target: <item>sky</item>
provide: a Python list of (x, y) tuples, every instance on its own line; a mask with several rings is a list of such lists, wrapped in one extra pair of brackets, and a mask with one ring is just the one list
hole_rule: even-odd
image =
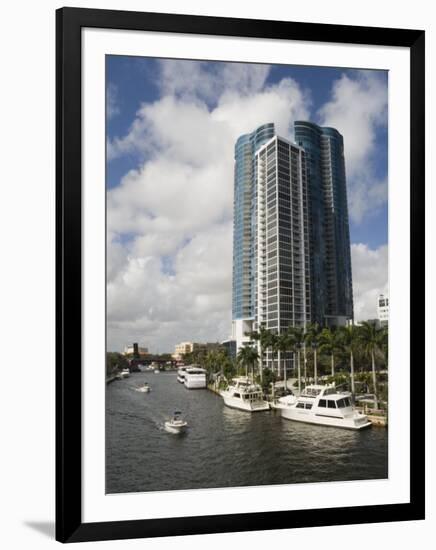
[(376, 300), (379, 293), (388, 293), (388, 177), (387, 158), (388, 74), (382, 71), (297, 66), (193, 61), (120, 56), (106, 56), (107, 220), (107, 326), (108, 350), (122, 350), (127, 343), (138, 342), (156, 353), (171, 352), (179, 341), (215, 341), (227, 339), (231, 332), (231, 302), (234, 144), (238, 136), (268, 122), (275, 122), (277, 134), (293, 140), (293, 120), (309, 120), (324, 126), (334, 126), (344, 137), (350, 228), (355, 321), (376, 318)]

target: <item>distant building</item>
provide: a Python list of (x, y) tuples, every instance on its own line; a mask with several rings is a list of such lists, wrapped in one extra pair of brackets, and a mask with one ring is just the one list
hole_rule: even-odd
[(179, 361), (183, 358), (183, 356), (193, 351), (193, 342), (182, 342), (178, 344), (176, 344), (174, 353), (172, 354), (172, 358)]
[(223, 345), (218, 342), (215, 342), (211, 343), (193, 343), (193, 353), (198, 352), (208, 353), (210, 351), (219, 351), (223, 349)]
[(202, 352), (205, 354), (212, 350), (224, 349), (220, 343), (208, 343), (186, 342), (179, 343), (175, 347), (175, 351), (172, 355), (172, 358), (179, 361), (182, 360), (185, 355), (189, 353), (195, 353)]
[(144, 357), (148, 355), (149, 355), (148, 348), (146, 347), (141, 347), (136, 343), (131, 344), (133, 345), (126, 345), (124, 348), (123, 354), (127, 357), (134, 357), (136, 356), (137, 358)]
[(377, 299), (377, 306), (378, 320), (381, 327), (388, 326), (389, 320), (389, 299), (387, 295), (380, 294)]

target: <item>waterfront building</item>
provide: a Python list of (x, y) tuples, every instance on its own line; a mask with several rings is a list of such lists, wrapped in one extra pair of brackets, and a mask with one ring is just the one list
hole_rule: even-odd
[(387, 295), (380, 294), (377, 299), (377, 310), (379, 326), (381, 327), (388, 326), (389, 320), (389, 299)]
[[(276, 135), (273, 123), (264, 125), (250, 134), (243, 135), (237, 140), (235, 149), (233, 275), (232, 334), (238, 350), (250, 340), (249, 333), (261, 326), (279, 333), (291, 326), (305, 327), (310, 323), (317, 323), (322, 326), (343, 325), (353, 318), (352, 279), (343, 139), (337, 130), (303, 122), (295, 122), (295, 143)], [(291, 358), (281, 357), (279, 353), (276, 360), (280, 363)], [(267, 355), (267, 365), (272, 367), (271, 356)]]
[[(253, 253), (256, 267), (255, 314), (253, 325), (255, 331), (260, 325), (279, 334), (292, 326), (304, 327), (311, 322), (308, 208), (307, 181), (304, 150), (281, 137), (274, 136), (259, 149), (256, 154), (257, 219), (255, 227), (256, 237)], [(267, 367), (278, 367), (286, 362), (289, 368), (292, 358), (291, 354), (284, 355), (281, 351), (273, 358), (271, 351), (267, 351)]]
[(254, 247), (256, 237), (254, 229), (256, 221), (256, 216), (255, 153), (260, 146), (274, 136), (275, 132), (274, 124), (270, 123), (261, 126), (251, 133), (240, 136), (235, 144), (234, 196), (233, 245), (232, 315), (232, 339), (236, 340), (238, 349), (246, 342), (251, 341), (246, 334), (252, 330), (255, 313), (255, 306), (256, 276)]
[(316, 322), (320, 325), (344, 325), (346, 321), (353, 318), (353, 301), (351, 259), (347, 195), (343, 137), (335, 128), (321, 127), (313, 123), (304, 121), (296, 121), (294, 126), (295, 140), (306, 152), (307, 175), (309, 183), (310, 243), (311, 294), (312, 322)]

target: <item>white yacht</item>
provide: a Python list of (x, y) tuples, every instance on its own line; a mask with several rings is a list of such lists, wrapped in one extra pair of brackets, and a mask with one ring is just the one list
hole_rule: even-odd
[(185, 388), (190, 389), (201, 389), (207, 387), (206, 375), (207, 371), (205, 369), (194, 367), (187, 367), (185, 371), (184, 378), (184, 382)]
[(282, 417), (291, 420), (314, 424), (357, 430), (370, 427), (371, 423), (366, 416), (356, 411), (352, 405), (350, 393), (339, 393), (333, 385), (309, 385), (302, 392), (300, 396), (287, 396), (278, 400), (275, 407), (280, 409)]
[(184, 384), (185, 380), (186, 369), (189, 367), (184, 366), (180, 366), (177, 372), (177, 379), (180, 383)]
[(182, 417), (180, 411), (175, 411), (173, 416), (171, 420), (165, 422), (164, 426), (166, 431), (177, 434), (181, 433), (185, 431), (188, 424)]
[(232, 384), (225, 390), (220, 392), (225, 404), (230, 407), (250, 412), (264, 411), (269, 409), (269, 403), (263, 399), (262, 390), (260, 386), (247, 377), (238, 377), (233, 379), (232, 380)]

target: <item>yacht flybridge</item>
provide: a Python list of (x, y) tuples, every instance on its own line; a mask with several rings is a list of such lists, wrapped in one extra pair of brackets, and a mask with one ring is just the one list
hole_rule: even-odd
[(315, 424), (358, 430), (372, 426), (366, 415), (360, 413), (353, 407), (350, 393), (339, 393), (333, 385), (308, 385), (298, 397), (293, 396), (289, 396), (279, 399), (274, 407), (281, 411), (282, 417), (291, 420)]
[(232, 383), (231, 383), (226, 390), (220, 392), (225, 404), (229, 407), (251, 412), (264, 411), (269, 409), (269, 403), (263, 399), (262, 390), (260, 386), (247, 377), (239, 377), (232, 379)]

